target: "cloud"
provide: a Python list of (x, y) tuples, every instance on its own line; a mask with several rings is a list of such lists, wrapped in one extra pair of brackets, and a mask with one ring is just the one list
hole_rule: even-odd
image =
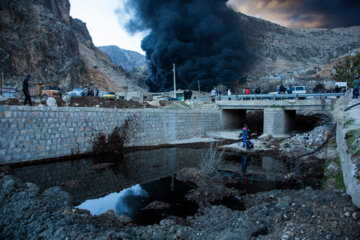
[(346, 27), (360, 25), (360, 1), (348, 0), (269, 0), (229, 0), (227, 4), (237, 11), (253, 16), (261, 18), (278, 23), (278, 24), (289, 27), (323, 27), (327, 28), (340, 27)]

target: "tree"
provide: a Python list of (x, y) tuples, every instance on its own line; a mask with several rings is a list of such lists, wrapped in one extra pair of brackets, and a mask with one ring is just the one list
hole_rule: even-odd
[(340, 82), (346, 81), (349, 85), (351, 85), (354, 78), (360, 74), (360, 54), (356, 54), (358, 55), (351, 57), (347, 57), (342, 61), (338, 63), (335, 67), (336, 72), (335, 76), (335, 80), (339, 81)]

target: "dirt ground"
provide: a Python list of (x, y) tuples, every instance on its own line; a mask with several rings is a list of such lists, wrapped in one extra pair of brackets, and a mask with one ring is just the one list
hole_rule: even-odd
[[(68, 106), (69, 107), (89, 107), (112, 108), (132, 108), (130, 109), (139, 108), (151, 108), (154, 107), (146, 103), (142, 103), (135, 101), (130, 100), (130, 101), (119, 99), (112, 100), (104, 98), (91, 96), (85, 97), (72, 97)], [(19, 106), (23, 105), (23, 100), (11, 98), (4, 101), (0, 101), (0, 105), (15, 105)], [(46, 106), (46, 101), (42, 100), (41, 102), (34, 99), (32, 106), (39, 106), (40, 104)], [(56, 98), (57, 104), (60, 107), (65, 107), (66, 103), (60, 98)]]

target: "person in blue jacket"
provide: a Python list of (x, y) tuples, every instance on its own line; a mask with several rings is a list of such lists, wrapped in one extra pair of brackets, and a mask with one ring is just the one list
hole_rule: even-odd
[(248, 137), (248, 129), (246, 124), (244, 124), (244, 126), (242, 130), (243, 145), (243, 147), (246, 147), (246, 140)]

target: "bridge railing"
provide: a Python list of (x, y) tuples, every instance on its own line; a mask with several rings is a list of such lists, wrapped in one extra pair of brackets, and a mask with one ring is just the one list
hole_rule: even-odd
[[(253, 100), (251, 101), (258, 100), (279, 100), (294, 99), (298, 100), (315, 99), (336, 99), (346, 94), (344, 93), (315, 93), (313, 94), (260, 94), (238, 95), (226, 95), (218, 96), (217, 95), (216, 100)], [(201, 97), (203, 98), (198, 98), (198, 100), (206, 101), (210, 101), (212, 97)]]

